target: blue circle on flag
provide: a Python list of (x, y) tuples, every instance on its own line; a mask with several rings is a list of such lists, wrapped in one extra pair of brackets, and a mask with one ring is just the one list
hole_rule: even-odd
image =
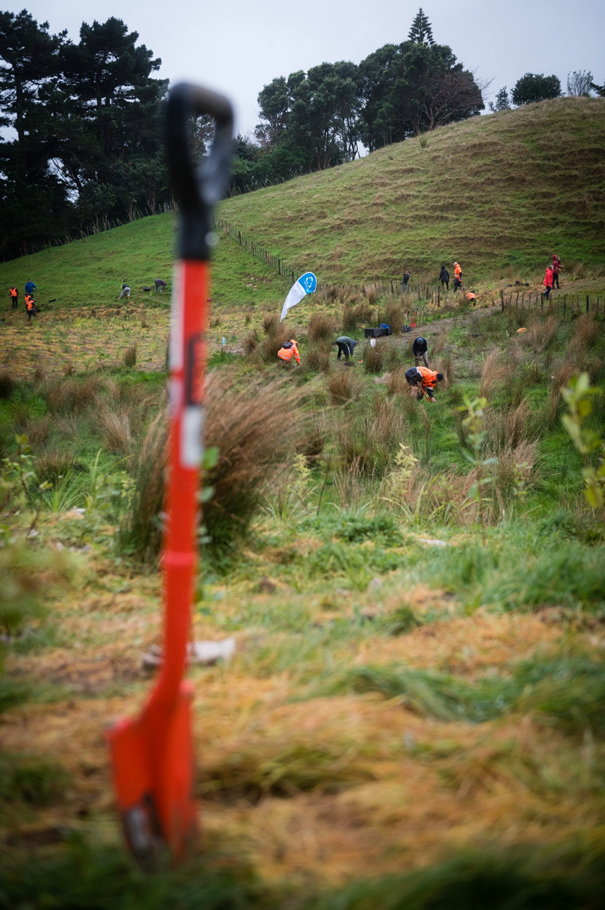
[(317, 284), (317, 280), (315, 274), (311, 272), (307, 272), (300, 277), (298, 281), (304, 290), (306, 294), (312, 293), (316, 290)]

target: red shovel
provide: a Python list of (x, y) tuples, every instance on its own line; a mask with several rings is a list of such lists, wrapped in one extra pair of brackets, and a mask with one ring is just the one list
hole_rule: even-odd
[[(160, 675), (142, 712), (137, 718), (120, 720), (108, 733), (115, 787), (126, 835), (131, 850), (142, 866), (150, 866), (167, 850), (173, 859), (179, 859), (196, 836), (196, 807), (193, 797), (194, 762), (191, 727), (192, 685), (184, 680), (190, 631), (196, 549), (199, 478), (202, 447), (204, 347), (203, 338), (209, 293), (209, 249), (212, 237), (212, 208), (222, 195), (228, 178), (233, 118), (230, 102), (222, 96), (195, 86), (179, 84), (170, 91), (167, 108), (167, 155), (175, 195), (179, 204), (178, 259), (174, 283), (170, 345), (170, 466), (167, 493), (167, 519), (162, 558), (165, 591), (164, 660)], [(196, 172), (188, 150), (187, 129), (190, 116), (211, 115), (217, 122), (212, 150)]]

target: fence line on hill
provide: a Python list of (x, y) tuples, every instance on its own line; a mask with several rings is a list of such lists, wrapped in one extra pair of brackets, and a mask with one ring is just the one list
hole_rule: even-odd
[[(354, 292), (362, 293), (365, 297), (371, 289), (379, 296), (388, 295), (394, 296), (404, 293), (410, 299), (429, 300), (440, 307), (442, 299), (447, 306), (447, 292), (444, 296), (440, 289), (426, 284), (408, 285), (404, 292), (401, 279), (383, 278), (359, 284), (348, 282), (318, 281), (318, 289), (326, 290), (347, 288)], [(282, 257), (277, 256), (225, 219), (214, 217), (214, 230), (229, 236), (253, 256), (276, 270), (278, 274), (294, 283), (297, 277), (305, 271), (303, 267)]]
[(602, 302), (600, 296), (595, 297), (588, 294), (571, 294), (559, 292), (547, 299), (543, 292), (507, 291), (501, 290), (500, 295), (501, 310), (512, 309), (540, 309), (541, 312), (551, 314), (556, 313), (564, 317), (591, 311), (597, 318), (600, 312), (605, 318), (605, 298)]
[[(332, 289), (337, 293), (345, 289), (367, 297), (372, 293), (376, 296), (401, 296), (407, 301), (424, 301), (438, 307), (449, 308), (458, 301), (457, 292), (426, 284), (407, 285), (404, 289), (401, 279), (387, 278), (358, 284), (318, 281), (318, 289), (328, 292)], [(586, 295), (556, 294), (546, 300), (543, 292), (512, 290), (500, 290), (501, 311), (507, 308), (539, 308), (543, 312), (562, 314), (563, 318), (582, 312), (592, 312), (598, 317), (600, 309), (605, 318), (605, 300)], [(213, 229), (228, 235), (254, 257), (276, 270), (280, 275), (293, 284), (303, 270), (300, 266), (274, 254), (225, 219), (213, 217)], [(3, 252), (3, 261), (10, 261), (28, 253), (40, 252), (51, 247), (56, 247), (106, 231), (142, 218), (174, 211), (171, 203), (165, 203), (143, 211), (139, 209), (134, 210), (130, 219), (126, 222), (116, 219), (97, 220), (73, 235), (69, 234), (49, 241), (39, 247), (34, 244), (25, 244), (18, 256)], [(459, 297), (464, 301), (464, 290)]]

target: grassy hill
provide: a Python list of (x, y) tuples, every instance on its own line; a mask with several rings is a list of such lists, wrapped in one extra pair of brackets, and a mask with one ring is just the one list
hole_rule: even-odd
[(220, 214), (276, 254), (315, 271), (324, 281), (358, 281), (400, 276), (405, 266), (436, 279), (441, 261), (450, 265), (455, 258), (463, 264), (468, 281), (508, 274), (539, 274), (555, 250), (569, 267), (579, 263), (602, 270), (605, 257), (605, 99), (564, 98), (455, 124), (421, 137), (381, 149), (364, 158), (338, 168), (302, 177), (285, 184), (224, 202)]
[[(175, 244), (175, 219), (171, 213), (141, 219), (132, 223), (58, 247), (51, 247), (41, 252), (0, 264), (0, 287), (6, 286), (6, 300), (11, 283), (17, 285), (22, 306), (24, 282), (30, 277), (43, 293), (36, 295), (42, 303), (56, 297), (55, 310), (67, 307), (116, 306), (123, 281), (132, 287), (131, 307), (138, 303), (148, 306), (168, 306), (169, 297), (142, 292), (143, 286), (152, 286), (155, 278), (160, 277), (171, 283)], [(213, 299), (234, 302), (259, 302), (281, 296), (287, 282), (261, 262), (253, 258), (235, 243), (227, 241), (216, 246), (213, 264)]]

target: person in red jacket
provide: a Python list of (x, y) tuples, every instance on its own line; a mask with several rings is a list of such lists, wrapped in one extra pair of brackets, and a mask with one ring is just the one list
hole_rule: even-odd
[(284, 343), (276, 355), (284, 362), (289, 364), (293, 358), (295, 359), (297, 364), (300, 365), (301, 361), (298, 349), (297, 342), (293, 339), (290, 340), (285, 342)]
[(443, 374), (437, 371), (433, 371), (426, 367), (419, 367), (415, 366), (408, 369), (405, 374), (405, 378), (409, 386), (418, 388), (417, 400), (421, 400), (425, 397), (435, 403), (434, 392), (434, 388), (437, 383), (443, 380)]
[(549, 299), (551, 291), (553, 287), (553, 271), (550, 265), (546, 267), (545, 277), (543, 283), (545, 288), (544, 299)]
[(553, 278), (553, 289), (556, 287), (558, 290), (560, 288), (559, 279), (559, 274), (562, 267), (560, 258), (557, 254), (553, 254), (553, 262), (552, 266)]

